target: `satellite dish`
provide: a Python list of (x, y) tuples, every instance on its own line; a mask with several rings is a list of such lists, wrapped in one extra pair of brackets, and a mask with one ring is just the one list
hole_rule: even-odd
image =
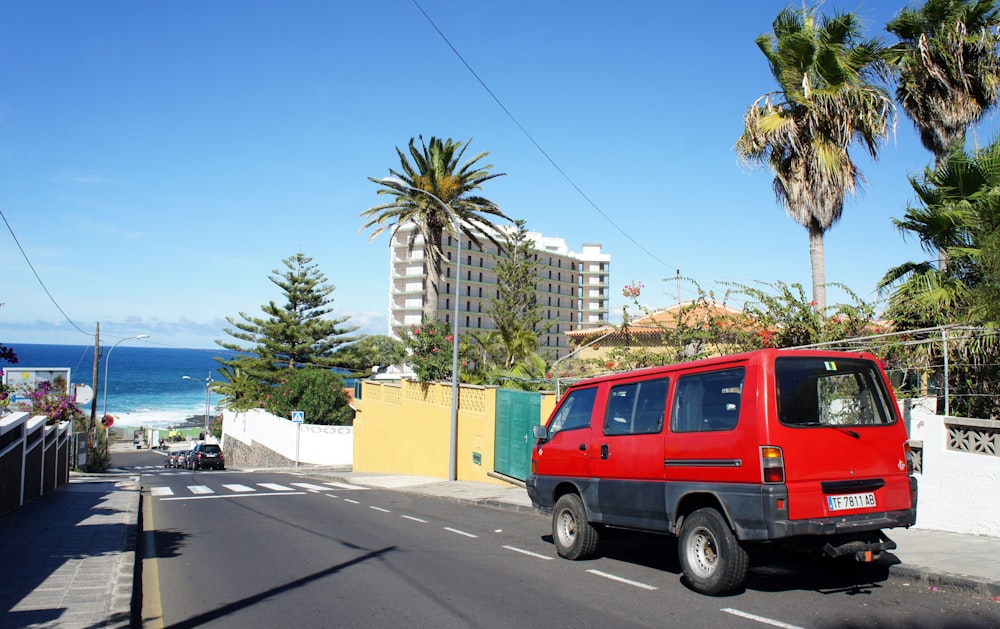
[(75, 384), (74, 389), (73, 400), (75, 404), (86, 404), (91, 402), (94, 397), (94, 391), (89, 385), (83, 384)]

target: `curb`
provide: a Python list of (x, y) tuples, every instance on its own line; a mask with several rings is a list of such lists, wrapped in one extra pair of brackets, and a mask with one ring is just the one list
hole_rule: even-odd
[(943, 572), (924, 567), (901, 564), (889, 565), (889, 574), (893, 579), (906, 581), (912, 584), (923, 587), (931, 591), (944, 591), (1000, 603), (1000, 584), (980, 577)]

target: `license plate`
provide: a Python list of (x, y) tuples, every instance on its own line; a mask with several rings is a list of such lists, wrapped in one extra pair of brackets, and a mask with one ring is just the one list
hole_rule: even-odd
[(867, 493), (837, 495), (827, 496), (828, 507), (830, 511), (848, 510), (853, 509), (872, 508), (877, 506), (876, 499), (872, 491)]

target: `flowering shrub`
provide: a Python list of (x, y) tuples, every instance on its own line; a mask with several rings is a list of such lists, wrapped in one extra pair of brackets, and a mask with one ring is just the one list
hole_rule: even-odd
[(403, 331), (402, 338), (404, 344), (410, 352), (410, 363), (421, 382), (450, 379), (452, 371), (453, 337), (450, 327), (446, 322), (435, 321), (414, 327), (409, 331)]
[(65, 421), (77, 422), (77, 426), (81, 426), (86, 419), (86, 415), (75, 405), (72, 399), (66, 392), (53, 392), (51, 384), (47, 382), (41, 382), (35, 389), (27, 395), (28, 401), (18, 403), (18, 410), (28, 412), (32, 415), (44, 415), (48, 417), (48, 423), (53, 424)]
[(634, 281), (629, 284), (625, 285), (622, 292), (624, 297), (630, 299), (636, 299), (640, 296), (641, 292), (644, 287), (644, 283)]

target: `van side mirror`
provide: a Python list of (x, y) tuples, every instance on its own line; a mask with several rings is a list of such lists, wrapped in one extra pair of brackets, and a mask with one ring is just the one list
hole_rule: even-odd
[(543, 425), (532, 425), (532, 434), (535, 439), (546, 440), (548, 439), (548, 434), (547, 427)]

